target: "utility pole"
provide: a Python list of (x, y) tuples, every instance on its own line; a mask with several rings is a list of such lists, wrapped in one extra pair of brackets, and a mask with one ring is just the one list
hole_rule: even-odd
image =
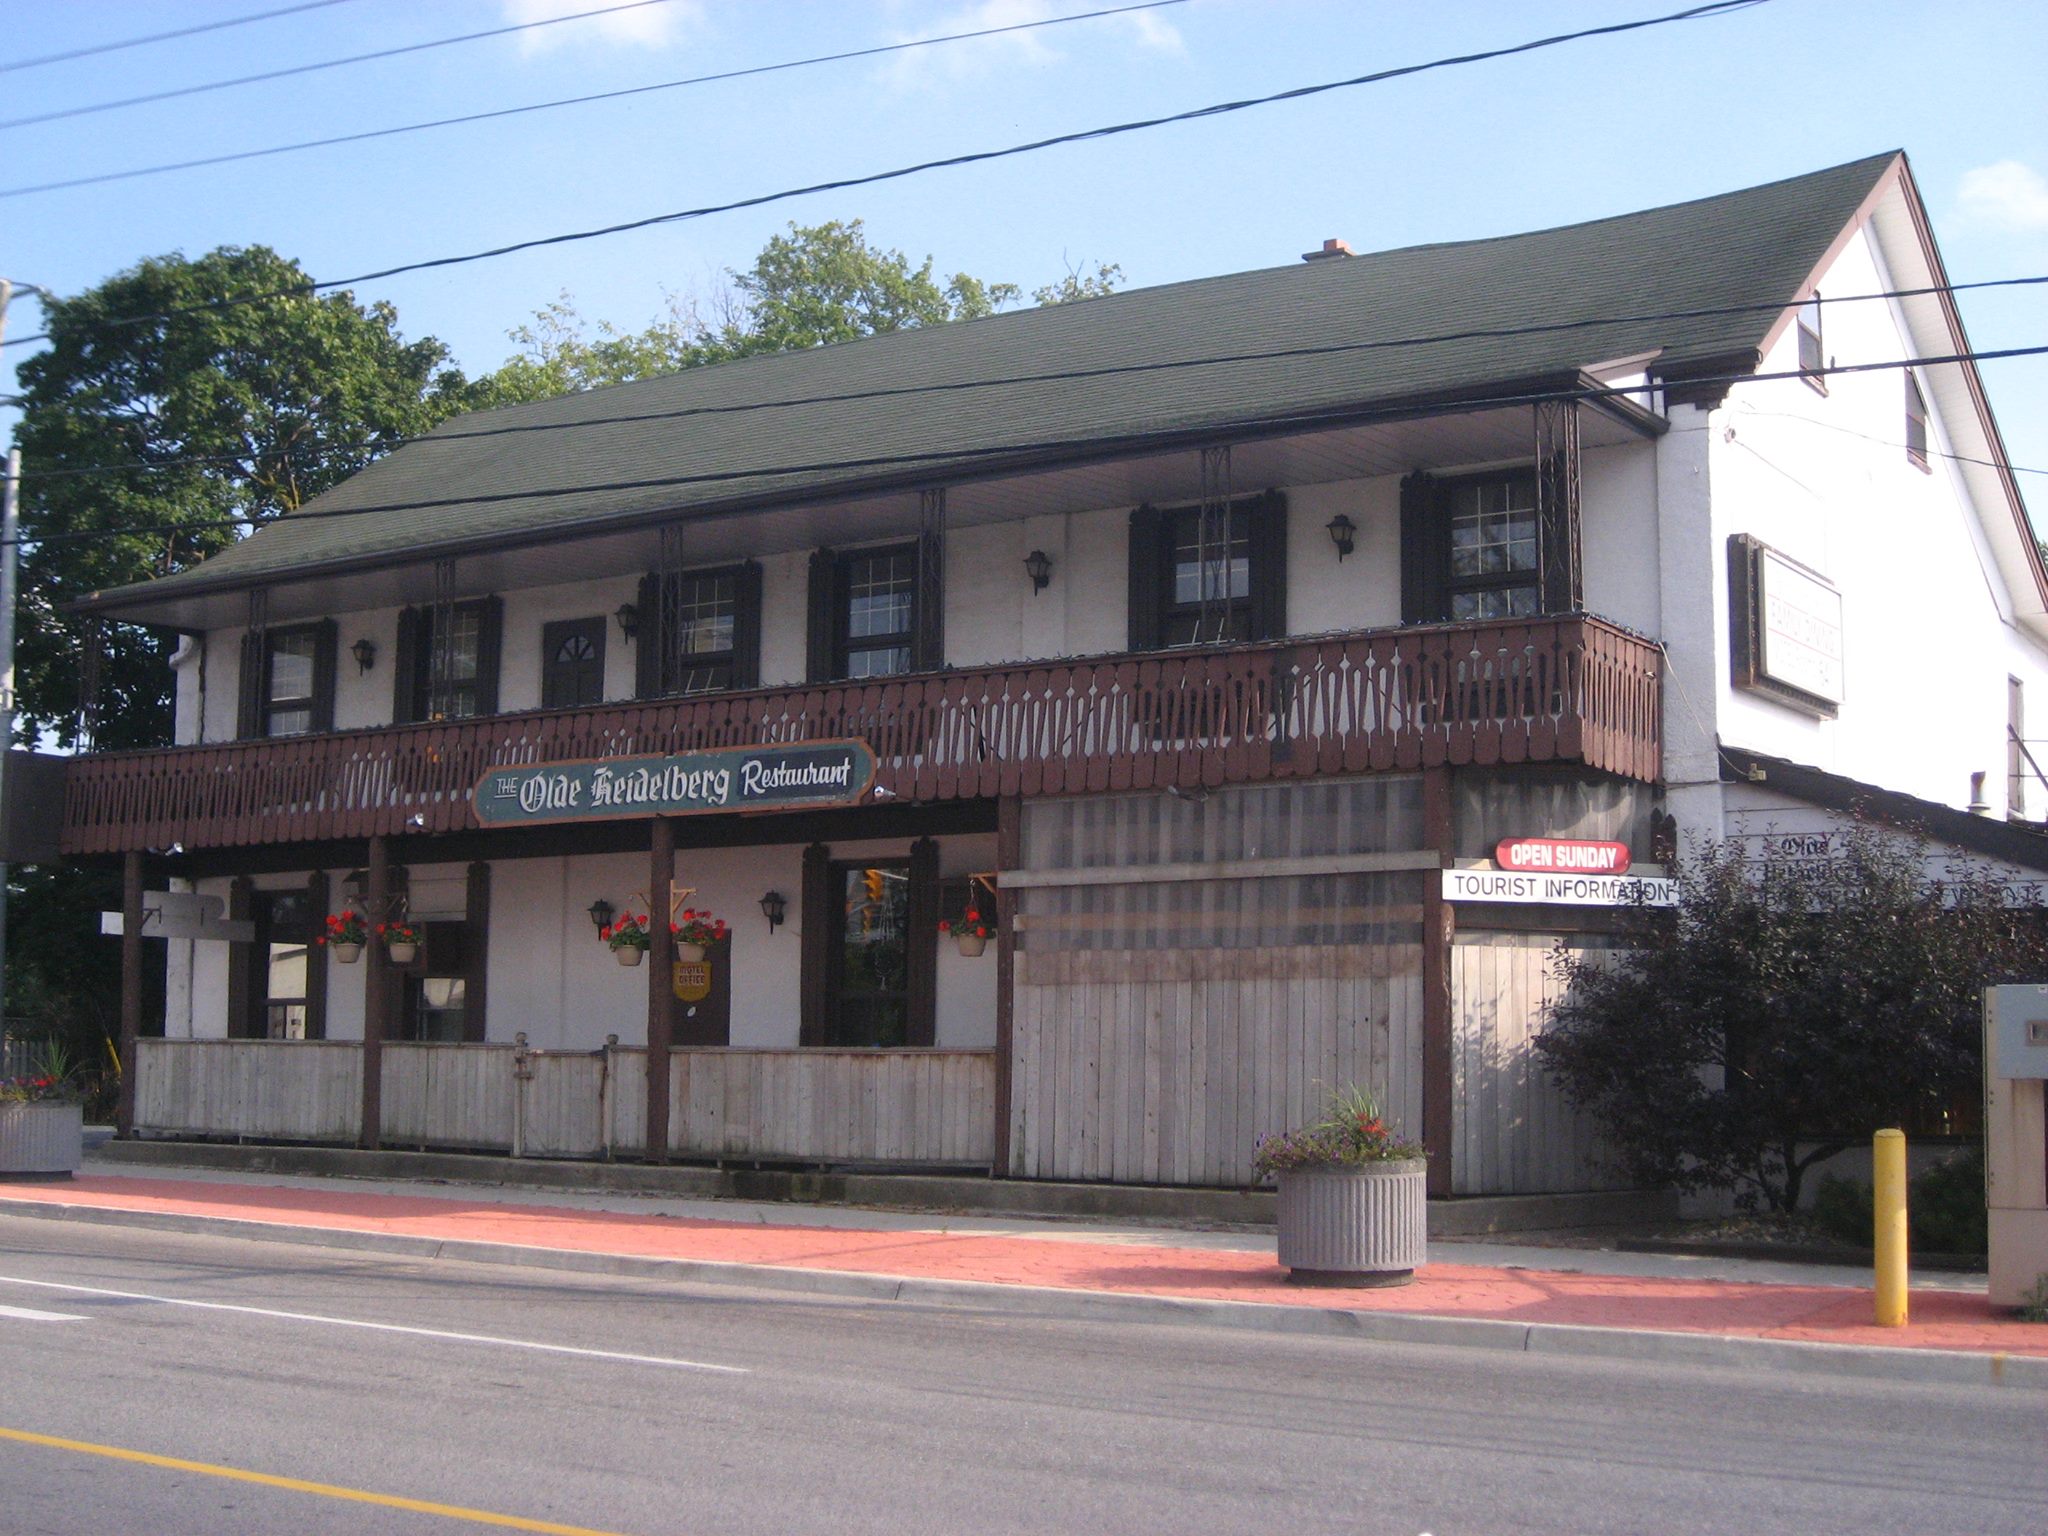
[[(16, 706), (15, 669), (15, 642), (17, 599), (17, 572), (21, 459), (19, 448), (9, 447), (4, 480), (0, 480), (0, 828), (4, 828), (9, 803), (6, 792), (6, 765), (12, 742)], [(0, 857), (0, 1035), (5, 1033), (8, 997), (6, 984), (8, 864)], [(9, 303), (17, 286), (47, 302), (48, 291), (32, 284), (17, 284), (0, 277), (0, 339), (4, 339)]]

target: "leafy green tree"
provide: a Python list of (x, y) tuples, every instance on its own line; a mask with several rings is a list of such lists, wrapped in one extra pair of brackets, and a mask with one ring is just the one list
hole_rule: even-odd
[(2048, 974), (2048, 946), (2033, 890), (2016, 894), (1980, 867), (1960, 863), (1930, 875), (1924, 845), (1900, 834), (1858, 824), (1827, 856), (1749, 855), (1740, 841), (1700, 843), (1678, 864), (1676, 910), (1643, 912), (1631, 948), (1605, 957), (1559, 958), (1560, 979), (1569, 985), (1535, 1048), (1573, 1100), (1604, 1125), (1632, 1174), (1650, 1184), (1733, 1190), (1744, 1208), (1797, 1209), (1808, 1169), (1881, 1129), (1934, 1119), (1981, 1094), (1981, 987)]
[[(520, 403), (760, 354), (806, 349), (888, 332), (985, 317), (1019, 300), (1020, 288), (957, 273), (942, 281), (930, 256), (915, 267), (903, 252), (870, 245), (862, 220), (799, 226), (771, 239), (746, 272), (728, 272), (730, 286), (713, 295), (707, 305), (669, 295), (666, 315), (640, 332), (624, 333), (601, 321), (592, 333), (566, 293), (536, 313), (532, 322), (509, 333), (523, 350), (480, 384), (488, 404)], [(1120, 267), (1099, 264), (1093, 274), (1071, 269), (1060, 282), (1034, 290), (1039, 305), (1067, 302), (1112, 292), (1121, 279)]]
[[(89, 593), (187, 568), (336, 483), (473, 400), (472, 392), (437, 340), (403, 341), (390, 305), (358, 306), (347, 293), (296, 296), (215, 307), (222, 300), (311, 286), (300, 266), (264, 247), (223, 247), (194, 260), (175, 255), (151, 259), (47, 310), (49, 346), (22, 364), (23, 536), (18, 668), (22, 734), (73, 741), (82, 625), (64, 606)], [(115, 625), (102, 674), (100, 747), (154, 746), (170, 740), (172, 636)]]

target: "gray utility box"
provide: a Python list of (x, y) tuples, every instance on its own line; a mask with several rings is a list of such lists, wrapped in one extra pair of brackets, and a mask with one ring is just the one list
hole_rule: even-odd
[(2011, 1080), (2048, 1080), (2048, 985), (2005, 985), (1985, 989), (1987, 1027), (1987, 1068), (1991, 1076)]

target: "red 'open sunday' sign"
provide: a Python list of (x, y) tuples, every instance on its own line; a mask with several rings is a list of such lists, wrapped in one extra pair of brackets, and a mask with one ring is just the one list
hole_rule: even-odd
[(1501, 870), (1617, 874), (1625, 873), (1630, 867), (1630, 850), (1625, 842), (1532, 838), (1509, 838), (1499, 841), (1495, 851), (1496, 864)]

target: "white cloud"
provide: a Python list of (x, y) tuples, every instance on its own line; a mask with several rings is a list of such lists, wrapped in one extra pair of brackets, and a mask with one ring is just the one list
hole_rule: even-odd
[[(568, 46), (597, 44), (660, 48), (672, 42), (688, 25), (702, 20), (701, 0), (667, 0), (553, 25), (535, 26), (516, 35), (521, 52), (530, 55)], [(500, 0), (507, 24), (525, 25), (602, 9), (623, 0)]]
[(2007, 160), (1969, 170), (1963, 176), (1958, 197), (1966, 212), (1994, 226), (2021, 232), (2048, 230), (2048, 178), (2020, 161)]
[[(910, 50), (893, 56), (880, 73), (889, 84), (902, 88), (981, 78), (1009, 69), (1057, 64), (1064, 59), (1056, 40), (1090, 33), (1098, 45), (1105, 33), (1119, 33), (1144, 50), (1177, 54), (1185, 51), (1180, 32), (1156, 12), (1139, 12), (1062, 27), (1048, 27)], [(1047, 0), (981, 0), (944, 14), (916, 30), (895, 34), (891, 42), (906, 42), (1047, 21), (1063, 13)]]

